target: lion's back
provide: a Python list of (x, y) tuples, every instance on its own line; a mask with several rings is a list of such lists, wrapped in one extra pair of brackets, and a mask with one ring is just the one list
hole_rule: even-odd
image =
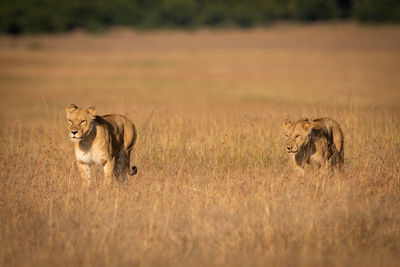
[(112, 132), (116, 136), (120, 136), (122, 139), (121, 145), (123, 145), (125, 149), (132, 149), (136, 141), (137, 136), (137, 132), (135, 127), (133, 123), (130, 119), (123, 115), (117, 114), (109, 114), (101, 116), (97, 116), (97, 121), (104, 125), (108, 128), (109, 132)]
[(317, 123), (320, 127), (326, 131), (328, 136), (331, 137), (334, 144), (338, 153), (340, 154), (341, 160), (342, 161), (343, 161), (344, 151), (344, 135), (340, 125), (340, 124), (336, 121), (331, 118), (326, 117), (322, 118), (314, 119), (313, 122)]

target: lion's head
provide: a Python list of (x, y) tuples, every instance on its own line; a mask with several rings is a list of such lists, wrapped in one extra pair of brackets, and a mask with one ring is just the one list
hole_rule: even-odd
[(96, 114), (96, 111), (94, 107), (89, 107), (88, 109), (80, 108), (73, 104), (70, 104), (66, 109), (69, 131), (69, 135), (72, 141), (78, 142), (88, 134), (91, 128), (92, 123), (94, 118)]
[(315, 137), (319, 130), (321, 129), (319, 125), (315, 123), (311, 120), (307, 118), (303, 118), (294, 123), (288, 120), (284, 121), (283, 125), (286, 131), (286, 148), (288, 153), (296, 153), (305, 145), (309, 144), (313, 137)]

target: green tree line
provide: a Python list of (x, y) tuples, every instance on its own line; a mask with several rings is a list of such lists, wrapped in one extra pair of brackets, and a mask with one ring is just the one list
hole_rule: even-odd
[(395, 0), (0, 0), (0, 32), (12, 34), (38, 32), (64, 32), (79, 28), (94, 32), (104, 30), (111, 26), (130, 26), (141, 29), (156, 28), (194, 28), (203, 26), (212, 27), (225, 27), (229, 26), (246, 27), (257, 25), (266, 25), (278, 20), (307, 21), (338, 19), (354, 19), (364, 22), (380, 23), (385, 22), (396, 23), (400, 22), (400, 0)]

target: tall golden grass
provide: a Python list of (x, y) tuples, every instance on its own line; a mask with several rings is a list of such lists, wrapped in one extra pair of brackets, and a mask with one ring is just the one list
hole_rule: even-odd
[[(306, 26), (284, 25), (248, 31), (221, 31), (137, 33), (119, 29), (103, 35), (72, 34), (53, 36), (0, 37), (0, 146), (0, 266), (351, 266), (400, 266), (400, 28), (393, 26), (360, 26), (348, 24)], [(71, 102), (84, 107), (95, 105), (100, 114), (119, 113), (128, 115), (138, 127), (138, 140), (135, 151), (135, 163), (139, 169), (138, 175), (104, 188), (102, 172), (96, 167), (94, 183), (88, 190), (83, 190), (75, 162), (72, 145), (68, 139), (64, 108)], [(341, 123), (345, 136), (345, 168), (342, 174), (322, 174), (314, 170), (302, 177), (293, 172), (284, 150), (282, 122), (285, 118), (296, 119), (301, 116), (329, 116)]]

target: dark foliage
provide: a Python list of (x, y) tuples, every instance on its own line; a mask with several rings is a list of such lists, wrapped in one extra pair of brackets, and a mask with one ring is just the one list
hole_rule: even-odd
[(110, 26), (116, 25), (131, 26), (138, 28), (154, 28), (167, 27), (192, 28), (201, 26), (216, 27), (236, 26), (241, 27), (250, 27), (254, 25), (268, 24), (277, 20), (312, 21), (333, 19), (354, 18), (364, 22), (400, 22), (400, 1), (396, 0), (245, 0), (154, 0), (73, 0), (63, 1), (51, 0), (0, 0), (0, 32), (14, 34), (29, 32), (63, 32), (78, 28), (94, 32), (102, 31)]

